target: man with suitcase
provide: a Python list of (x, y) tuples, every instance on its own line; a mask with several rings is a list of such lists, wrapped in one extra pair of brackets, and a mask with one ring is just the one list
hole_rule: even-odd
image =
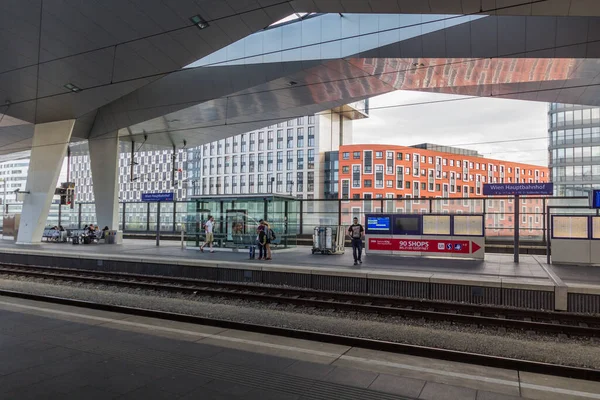
[(353, 220), (353, 224), (349, 227), (348, 232), (352, 242), (353, 253), (354, 261), (354, 265), (362, 264), (361, 255), (362, 257), (362, 238), (364, 231), (363, 226), (358, 222), (358, 218), (354, 216)]

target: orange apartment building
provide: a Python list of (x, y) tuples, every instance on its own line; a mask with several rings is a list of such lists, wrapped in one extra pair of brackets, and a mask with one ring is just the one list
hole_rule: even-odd
[[(514, 200), (508, 198), (488, 199), (483, 203), (483, 183), (548, 183), (549, 174), (548, 167), (484, 158), (475, 151), (423, 143), (412, 147), (388, 145), (356, 144), (339, 146), (339, 194), (344, 210), (349, 215), (359, 212), (384, 212), (486, 213), (486, 235), (491, 236), (512, 236)], [(540, 236), (543, 225), (543, 200), (522, 198), (520, 204), (522, 235)], [(357, 201), (359, 198), (373, 201)]]

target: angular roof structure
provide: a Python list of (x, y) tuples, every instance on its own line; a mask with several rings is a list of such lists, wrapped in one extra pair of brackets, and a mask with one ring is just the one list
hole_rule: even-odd
[[(289, 0), (239, 0), (121, 1), (83, 2), (48, 0), (7, 0), (0, 4), (0, 155), (26, 150), (31, 146), (34, 124), (71, 119), (77, 120), (71, 140), (94, 139), (118, 131), (123, 140), (143, 141), (166, 146), (196, 145), (283, 120), (336, 107), (393, 90), (411, 90), (570, 103), (599, 104), (600, 3), (592, 0)], [(302, 17), (271, 26), (276, 22), (296, 13)]]

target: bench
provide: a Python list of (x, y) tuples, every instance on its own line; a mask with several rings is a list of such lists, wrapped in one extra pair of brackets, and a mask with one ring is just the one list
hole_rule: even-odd
[(46, 239), (46, 241), (48, 241), (57, 239), (59, 238), (55, 236), (55, 232), (58, 232), (53, 229), (45, 229), (43, 232), (42, 239)]
[[(68, 230), (67, 233), (67, 241), (68, 239), (72, 240), (75, 236), (80, 238), (83, 236), (87, 235), (87, 230), (79, 229), (74, 229), (72, 230)], [(97, 242), (99, 243), (102, 238), (102, 231), (99, 231), (96, 235), (92, 236), (92, 242)]]

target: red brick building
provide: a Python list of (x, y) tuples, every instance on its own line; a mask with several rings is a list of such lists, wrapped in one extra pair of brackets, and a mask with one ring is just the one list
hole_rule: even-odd
[[(339, 155), (339, 196), (345, 213), (367, 212), (468, 213), (486, 213), (487, 236), (512, 236), (514, 205), (514, 200), (509, 198), (489, 198), (483, 202), (483, 185), (487, 183), (548, 183), (549, 175), (547, 167), (485, 158), (470, 150), (425, 144), (412, 147), (387, 145), (357, 144), (340, 146)], [(543, 200), (523, 198), (520, 205), (520, 225), (531, 232), (531, 236), (540, 236), (543, 225)], [(364, 198), (368, 201), (356, 201)]]

